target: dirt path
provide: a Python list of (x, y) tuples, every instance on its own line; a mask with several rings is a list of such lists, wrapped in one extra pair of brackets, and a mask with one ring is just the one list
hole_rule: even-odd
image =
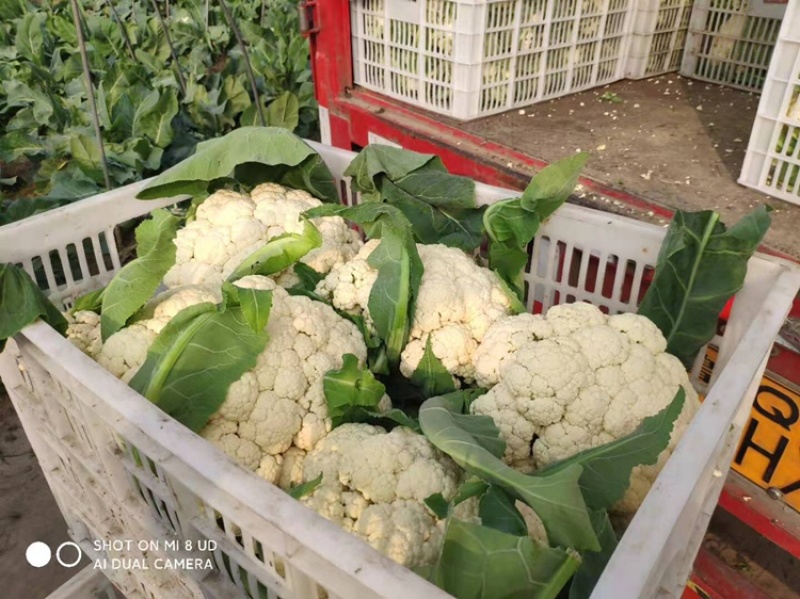
[(609, 86), (460, 125), (464, 130), (548, 162), (554, 161), (580, 149), (592, 153), (586, 172), (590, 177), (667, 207), (692, 210), (713, 209), (720, 211), (724, 222), (731, 224), (757, 205), (766, 201), (775, 208), (772, 227), (766, 238), (767, 245), (800, 258), (800, 206), (773, 199), (737, 183), (759, 99), (757, 95), (688, 79), (672, 74), (643, 81), (624, 81)]
[(66, 526), (8, 397), (0, 387), (0, 580), (2, 584), (0, 595), (5, 599), (44, 599), (80, 569), (66, 569), (54, 561), (42, 568), (35, 568), (26, 563), (25, 550), (33, 541), (41, 541), (53, 548), (68, 539)]

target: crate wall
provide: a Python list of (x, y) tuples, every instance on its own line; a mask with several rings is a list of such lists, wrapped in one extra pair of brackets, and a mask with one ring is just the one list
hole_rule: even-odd
[(632, 0), (354, 0), (350, 5), (355, 84), (432, 111), (461, 119), (472, 119), (591, 88), (623, 78), (632, 11)]
[(626, 77), (633, 79), (650, 77), (679, 70), (681, 64), (694, 0), (643, 0), (637, 4), (626, 63)]
[(749, 91), (760, 92), (764, 85), (773, 51), (786, 7), (786, 2), (759, 0), (695, 0), (680, 73), (685, 76)]
[(739, 182), (774, 197), (800, 205), (800, 4), (795, 3), (784, 21), (756, 116)]

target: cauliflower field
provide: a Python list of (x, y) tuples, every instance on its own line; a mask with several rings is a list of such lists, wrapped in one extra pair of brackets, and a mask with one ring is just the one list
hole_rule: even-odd
[[(589, 303), (558, 304), (539, 316), (525, 312), (525, 268), (530, 240), (573, 190), (586, 156), (576, 155), (540, 171), (521, 195), (486, 207), (477, 206), (474, 182), (448, 173), (438, 158), (382, 146), (365, 147), (345, 171), (362, 200), (355, 206), (339, 205), (335, 179), (316, 151), (284, 129), (248, 127), (201, 146), (196, 154), (154, 179), (138, 196), (143, 199), (192, 196), (172, 210), (157, 210), (136, 231), (138, 254), (106, 287), (78, 298), (68, 314), (58, 313), (21, 268), (0, 266), (0, 339), (6, 339), (40, 316), (62, 332), (75, 346), (178, 421), (212, 443), (244, 469), (286, 491), (315, 512), (458, 598), (555, 597), (564, 589), (573, 599), (588, 596), (617, 543), (608, 513), (629, 517), (636, 511), (700, 405), (686, 369), (714, 333), (718, 312), (743, 283), (747, 262), (770, 223), (767, 210), (759, 208), (728, 231), (714, 213), (678, 213), (670, 226), (651, 287), (637, 313), (607, 314)], [(703, 284), (686, 285), (688, 267)]]

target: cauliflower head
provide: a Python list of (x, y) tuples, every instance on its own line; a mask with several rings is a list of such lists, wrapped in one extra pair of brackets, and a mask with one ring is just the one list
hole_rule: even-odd
[(64, 314), (68, 324), (66, 334), (66, 338), (81, 351), (94, 359), (100, 352), (103, 346), (100, 325), (101, 319), (99, 314), (91, 311), (77, 311), (73, 313), (68, 312)]
[[(467, 381), (474, 380), (473, 354), (489, 328), (494, 322), (512, 312), (512, 304), (497, 275), (488, 269), (481, 267), (462, 250), (438, 244), (430, 245), (418, 244), (417, 248), (425, 270), (418, 291), (415, 312), (407, 343), (401, 355), (400, 371), (409, 378), (422, 358), (429, 337), (434, 353), (450, 373)], [(350, 312), (363, 314), (368, 325), (372, 324), (368, 306), (370, 292), (378, 274), (366, 261), (381, 240), (370, 240), (352, 260), (336, 266), (317, 286), (316, 293), (330, 300), (335, 307)]]
[(221, 300), (221, 290), (197, 286), (186, 286), (161, 293), (147, 303), (143, 311), (150, 316), (138, 321), (120, 330), (108, 338), (95, 356), (98, 363), (115, 376), (128, 383), (145, 361), (149, 347), (155, 340), (158, 334), (178, 312), (190, 306), (206, 302), (217, 303)]
[(237, 286), (273, 290), (272, 306), (266, 330), (269, 340), (264, 351), (258, 356), (256, 366), (230, 387), (224, 403), (200, 433), (232, 457), (272, 482), (287, 487), (298, 479), (297, 464), (332, 429), (323, 388), (323, 377), (329, 370), (342, 368), (342, 355), (354, 354), (362, 366), (366, 359), (367, 349), (361, 333), (354, 324), (338, 315), (330, 306), (301, 296), (291, 296), (268, 277), (250, 276), (236, 282)]
[(656, 414), (669, 404), (680, 386), (686, 390), (686, 403), (675, 424), (669, 445), (653, 466), (639, 466), (633, 471), (630, 488), (616, 510), (624, 513), (635, 512), (699, 406), (698, 397), (680, 361), (666, 352), (667, 343), (657, 326), (645, 317), (634, 314), (607, 316), (590, 303), (576, 303), (552, 307), (544, 317), (524, 314), (502, 318), (490, 327), (473, 357), (478, 385), (492, 388), (472, 404), (471, 412), (492, 417), (507, 445), (504, 461), (518, 470), (529, 472), (587, 449), (609, 442), (633, 432), (644, 418)]
[(437, 449), (423, 436), (403, 427), (398, 427), (387, 433), (384, 428), (365, 424), (344, 424), (333, 430), (306, 456), (303, 466), (303, 481), (311, 481), (322, 475), (321, 485), (301, 500), (320, 514), (361, 538), (395, 561), (410, 568), (432, 563), (438, 555), (444, 539), (444, 522), (437, 519), (424, 504), (424, 499), (439, 492), (447, 499), (454, 497), (464, 474), (451, 459)]
[[(272, 238), (285, 233), (302, 233), (303, 225), (300, 215), (308, 209), (321, 205), (320, 201), (304, 191), (288, 189), (276, 183), (266, 183), (255, 187), (249, 195), (221, 189), (210, 196), (197, 209), (196, 218), (177, 233), (175, 243), (177, 248), (175, 264), (164, 277), (164, 283), (169, 288), (200, 284), (218, 286), (242, 261)], [(341, 217), (325, 217), (311, 220), (322, 235), (322, 246), (311, 251), (301, 261), (323, 274), (329, 272), (334, 265), (349, 260), (358, 252), (362, 244), (357, 233), (349, 228)], [(290, 269), (278, 278), (284, 286), (290, 286), (297, 281)]]

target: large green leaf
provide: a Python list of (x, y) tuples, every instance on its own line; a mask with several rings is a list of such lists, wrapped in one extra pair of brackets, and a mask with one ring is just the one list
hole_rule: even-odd
[(0, 264), (0, 352), (4, 348), (6, 340), (15, 335), (28, 325), (34, 322), (40, 317), (51, 326), (63, 334), (66, 332), (67, 322), (57, 308), (53, 305), (27, 273), (19, 267), (11, 264)]
[[(208, 303), (188, 307), (178, 313), (162, 330), (150, 348), (145, 361), (129, 385), (193, 431), (200, 431), (225, 400), (230, 385), (255, 366), (258, 355), (265, 349), (268, 337), (264, 329), (254, 330), (240, 306), (230, 304), (218, 306)], [(270, 291), (256, 291), (254, 297), (260, 305), (259, 312), (268, 313), (272, 298)]]
[[(416, 240), (426, 244), (441, 244), (459, 248), (469, 253), (482, 244), (484, 232), (483, 217), (484, 207), (459, 208), (446, 205), (435, 205), (407, 192), (387, 178), (381, 185), (381, 195), (386, 202), (400, 209), (412, 224)], [(416, 181), (422, 193), (422, 181)]]
[(368, 264), (379, 272), (370, 292), (368, 304), (369, 312), (379, 336), (385, 342), (387, 358), (391, 365), (399, 364), (401, 353), (407, 340), (414, 312), (414, 303), (424, 269), (411, 232), (410, 224), (399, 209), (388, 205), (376, 203), (365, 203), (354, 206), (326, 205), (311, 209), (304, 214), (310, 218), (337, 215), (355, 222), (365, 228), (372, 237), (379, 237), (381, 242), (368, 258)]
[(45, 27), (47, 16), (46, 12), (34, 12), (32, 11), (27, 13), (17, 25), (17, 31), (15, 39), (15, 46), (19, 54), (29, 60), (40, 65), (44, 57), (44, 52), (46, 29)]
[(581, 560), (573, 553), (561, 549), (545, 547), (536, 544), (530, 537), (513, 535), (483, 526), (452, 519), (448, 524), (443, 548), (431, 578), (435, 584), (458, 599), (555, 599), (577, 569)]
[(269, 105), (266, 115), (268, 125), (272, 127), (281, 127), (293, 132), (297, 128), (299, 121), (299, 105), (297, 96), (291, 92), (287, 91), (282, 94)]
[(728, 300), (742, 287), (747, 270), (747, 263), (763, 238), (771, 222), (769, 206), (760, 206), (727, 230), (718, 213), (711, 211), (690, 212), (676, 211), (659, 252), (654, 279), (640, 305), (638, 313), (647, 317), (657, 325), (667, 339), (667, 351), (679, 358), (688, 369), (702, 347), (715, 336), (719, 315)]
[(523, 517), (516, 507), (513, 498), (502, 488), (495, 486), (491, 486), (481, 498), (479, 505), (479, 516), (483, 525), (512, 535), (523, 536), (528, 534), (527, 526)]
[(7, 162), (11, 162), (22, 156), (32, 157), (46, 153), (48, 149), (46, 141), (33, 135), (26, 131), (18, 130), (7, 132), (0, 140), (0, 161)]
[(411, 381), (422, 389), (423, 397), (427, 398), (452, 392), (456, 390), (455, 384), (451, 375), (443, 365), (440, 359), (433, 353), (430, 336), (427, 337), (424, 353), (417, 367), (411, 376)]
[(232, 75), (225, 78), (223, 82), (223, 92), (226, 100), (225, 107), (225, 112), (228, 117), (232, 118), (240, 114), (248, 108), (252, 103), (250, 96), (245, 85), (246, 80), (244, 76), (234, 76)]
[(85, 174), (96, 181), (102, 180), (103, 175), (102, 166), (102, 158), (97, 140), (85, 134), (77, 134), (70, 139), (70, 149), (72, 157), (77, 163)]
[(483, 235), (482, 208), (477, 207), (475, 199), (475, 183), (470, 179), (449, 174), (438, 156), (420, 154), (388, 146), (372, 144), (361, 151), (345, 171), (345, 175), (352, 177), (353, 187), (364, 195), (366, 201), (384, 201), (400, 209), (412, 224), (415, 238), (424, 243), (441, 243), (470, 251), (474, 250), (481, 244)]
[[(2, 86), (6, 96), (4, 103), (8, 108), (31, 106), (33, 116), (39, 126), (47, 124), (56, 109), (54, 105), (54, 99), (40, 89), (31, 86), (18, 80), (9, 80), (3, 82)], [(63, 120), (63, 115), (60, 116), (61, 120)]]
[(368, 306), (375, 328), (380, 336), (385, 341), (388, 361), (392, 364), (397, 364), (408, 337), (413, 316), (413, 306), (423, 272), (422, 262), (417, 253), (416, 247), (403, 232), (389, 226), (385, 226), (381, 231), (381, 242), (370, 255), (367, 260), (368, 264), (377, 270), (378, 274), (369, 296)]
[(489, 207), (483, 214), (483, 223), (489, 239), (489, 265), (513, 291), (519, 300), (523, 300), (524, 290), (522, 272), (528, 260), (527, 246), (536, 235), (541, 224), (566, 201), (576, 186), (581, 171), (588, 157), (587, 153), (580, 153), (547, 166), (535, 175), (523, 193), (522, 197), (498, 202)]
[(360, 415), (352, 414), (361, 408), (371, 411), (375, 411), (385, 393), (385, 386), (375, 379), (374, 375), (368, 370), (359, 368), (357, 356), (346, 353), (343, 357), (343, 364), (340, 369), (327, 372), (323, 378), (323, 389), (333, 427), (338, 427), (341, 423), (360, 420)]
[(596, 552), (585, 552), (582, 556), (582, 561), (570, 584), (569, 599), (589, 599), (595, 586), (617, 546), (618, 541), (605, 510), (591, 511), (592, 524), (601, 546), (601, 550)]
[(459, 465), (488, 482), (501, 487), (529, 505), (542, 520), (550, 541), (556, 545), (582, 550), (599, 550), (599, 544), (592, 528), (587, 507), (583, 499), (579, 482), (582, 470), (579, 465), (571, 465), (547, 474), (525, 475), (504, 464), (500, 458), (504, 445), (491, 418), (482, 416), (470, 416), (455, 412), (451, 403), (441, 397), (428, 399), (420, 408), (419, 421), (425, 436), (438, 448), (449, 455)]
[(144, 222), (136, 229), (137, 251), (137, 259), (124, 266), (114, 277), (107, 287), (102, 300), (101, 334), (104, 341), (124, 326), (129, 318), (147, 302), (159, 286), (163, 277), (175, 262), (176, 248), (173, 242), (180, 219), (172, 215), (167, 210), (159, 209), (152, 212), (152, 218)]
[(522, 195), (522, 207), (537, 214), (542, 222), (546, 219), (566, 201), (574, 190), (578, 182), (580, 174), (588, 159), (589, 153), (581, 152), (570, 157), (558, 161), (544, 168), (534, 176)]
[[(167, 146), (172, 142), (173, 136), (172, 120), (177, 115), (179, 108), (177, 94), (174, 89), (168, 88), (159, 92), (155, 90), (146, 98), (144, 108), (139, 107), (134, 111), (133, 130), (132, 136), (135, 137), (143, 135), (148, 137), (156, 146), (163, 148)], [(151, 100), (155, 96), (155, 103)]]
[(302, 233), (286, 233), (270, 239), (265, 245), (256, 250), (241, 263), (228, 278), (229, 281), (234, 281), (245, 276), (257, 274), (266, 276), (278, 273), (288, 268), (314, 249), (320, 247), (322, 243), (322, 238), (320, 232), (309, 220), (305, 220)]
[(583, 470), (579, 481), (587, 505), (593, 509), (608, 509), (621, 500), (629, 486), (631, 473), (636, 466), (654, 464), (663, 450), (668, 446), (675, 421), (682, 411), (685, 401), (685, 390), (680, 387), (671, 403), (658, 413), (643, 420), (639, 426), (630, 434), (603, 445), (580, 452), (570, 457), (539, 470), (538, 474), (547, 475), (579, 465)]
[(156, 177), (137, 197), (141, 199), (154, 199), (185, 194), (196, 195), (206, 191), (210, 183), (217, 179), (233, 176), (250, 184), (269, 180), (305, 190), (319, 198), (328, 201), (338, 201), (338, 194), (332, 175), (317, 153), (300, 139), (285, 129), (274, 127), (242, 127), (220, 138), (200, 144), (194, 155)]

